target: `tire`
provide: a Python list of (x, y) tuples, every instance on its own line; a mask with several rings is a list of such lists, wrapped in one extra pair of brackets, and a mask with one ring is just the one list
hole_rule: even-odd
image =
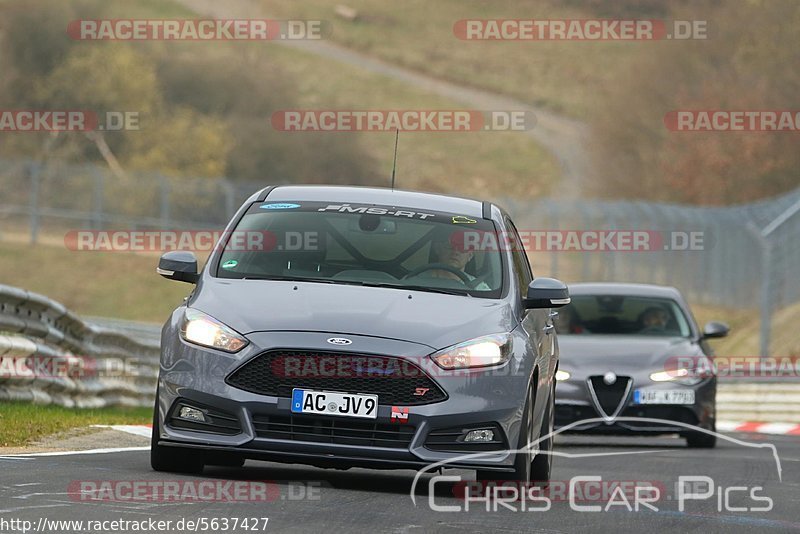
[(551, 389), (551, 395), (542, 424), (539, 437), (550, 436), (539, 442), (540, 448), (540, 452), (534, 457), (531, 468), (531, 479), (538, 485), (544, 487), (548, 487), (551, 475), (553, 455), (552, 456), (554, 438), (552, 434), (554, 430), (554, 414), (555, 384)]
[(158, 394), (157, 392), (153, 420), (153, 430), (151, 440), (151, 444), (150, 463), (153, 470), (161, 472), (168, 472), (192, 474), (197, 474), (202, 472), (204, 467), (203, 457), (195, 450), (174, 447), (167, 447), (159, 445), (158, 442), (160, 431), (158, 413)]
[[(525, 453), (516, 453), (513, 466), (515, 472), (511, 473), (504, 473), (491, 471), (477, 470), (476, 475), (476, 479), (481, 482), (502, 482), (507, 481), (518, 482), (526, 485), (530, 483), (532, 474), (532, 462), (529, 451)], [(532, 411), (534, 399), (533, 390), (529, 388), (522, 419), (523, 423), (520, 429), (520, 433), (516, 449), (519, 450), (525, 449), (526, 451), (531, 439), (533, 423), (532, 416)]]
[(716, 446), (717, 436), (700, 432), (690, 432), (685, 435), (688, 448), (713, 448)]

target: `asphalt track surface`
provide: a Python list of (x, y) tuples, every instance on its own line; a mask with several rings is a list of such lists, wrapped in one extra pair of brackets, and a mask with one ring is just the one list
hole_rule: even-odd
[[(780, 459), (781, 475), (770, 447), (757, 448), (723, 440), (715, 450), (687, 449), (679, 438), (600, 438), (585, 436), (561, 436), (556, 451), (568, 455), (555, 458), (553, 478), (562, 489), (575, 476), (601, 476), (609, 489), (622, 480), (657, 487), (664, 493), (653, 505), (658, 511), (641, 506), (639, 511), (628, 511), (625, 501), (633, 508), (635, 497), (630, 490), (605, 512), (578, 512), (573, 506), (598, 505), (605, 509), (609, 501), (576, 481), (575, 502), (571, 504), (566, 496), (551, 493), (549, 511), (531, 510), (545, 505), (545, 501), (513, 501), (511, 510), (474, 501), (466, 512), (464, 501), (454, 495), (461, 486), (439, 481), (429, 493), (432, 475), (421, 476), (414, 505), (410, 493), (415, 471), (331, 470), (295, 465), (248, 461), (244, 468), (207, 467), (201, 477), (151, 472), (145, 449), (99, 454), (0, 458), (0, 532), (20, 532), (21, 523), (11, 524), (11, 520), (27, 520), (41, 532), (86, 532), (50, 523), (54, 520), (138, 521), (172, 520), (171, 533), (190, 529), (177, 530), (178, 520), (228, 520), (228, 532), (622, 532), (723, 532), (800, 531), (800, 437), (747, 434), (726, 434), (749, 444), (773, 444)], [(115, 483), (137, 481), (179, 482), (183, 496), (179, 499), (136, 500), (118, 490), (113, 501), (105, 494), (79, 490), (79, 481), (98, 481)], [(252, 482), (269, 481), (268, 498), (233, 502), (195, 500), (184, 488), (209, 480), (222, 484), (226, 481)], [(701, 500), (685, 500), (685, 512), (680, 512), (675, 485), (680, 476), (709, 476), (714, 482), (712, 497)], [(265, 518), (253, 529), (231, 528), (234, 518)], [(752, 489), (758, 497), (772, 499), (771, 511), (746, 510), (768, 505), (749, 496)], [(473, 479), (472, 471), (447, 470), (444, 474)], [(435, 511), (430, 502), (437, 506), (455, 506), (462, 510), (454, 512)], [(223, 532), (222, 522), (214, 530), (208, 522), (207, 532)], [(708, 486), (695, 486), (697, 493), (709, 490)], [(729, 490), (726, 504), (725, 489), (743, 487), (748, 490)]]

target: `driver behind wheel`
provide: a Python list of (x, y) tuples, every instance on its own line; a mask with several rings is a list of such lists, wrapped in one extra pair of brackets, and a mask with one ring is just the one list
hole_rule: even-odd
[(668, 312), (664, 308), (652, 306), (646, 309), (640, 316), (639, 321), (642, 333), (658, 333), (666, 330), (669, 320)]
[[(432, 239), (431, 248), (431, 259), (433, 263), (439, 263), (450, 266), (463, 272), (466, 277), (471, 281), (477, 278), (464, 271), (467, 265), (474, 255), (474, 251), (470, 250), (464, 250), (464, 247), (453, 246), (457, 237), (456, 233), (447, 229), (437, 229)], [(456, 274), (447, 270), (441, 269), (435, 269), (428, 272), (431, 277), (453, 279), (463, 283), (463, 280)], [(491, 289), (485, 282), (481, 282), (473, 289), (487, 291)]]

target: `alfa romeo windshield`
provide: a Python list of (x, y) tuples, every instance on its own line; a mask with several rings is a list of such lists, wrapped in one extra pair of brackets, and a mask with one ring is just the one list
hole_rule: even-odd
[(499, 298), (503, 284), (503, 259), (498, 246), (484, 246), (495, 241), (485, 237), (498, 235), (492, 221), (460, 214), (391, 206), (297, 202), (257, 202), (251, 206), (227, 238), (225, 247), (214, 268), (217, 277), (235, 279), (288, 280), (401, 288), (472, 296), (482, 298)]
[(555, 323), (558, 333), (562, 335), (577, 334), (642, 335), (668, 337), (690, 337), (691, 331), (686, 317), (676, 302), (670, 299), (649, 297), (614, 295), (573, 295), (571, 304), (559, 310)]

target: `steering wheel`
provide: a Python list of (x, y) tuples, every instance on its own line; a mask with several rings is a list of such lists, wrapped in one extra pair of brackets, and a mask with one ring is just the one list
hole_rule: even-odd
[(667, 332), (666, 328), (664, 328), (656, 326), (648, 326), (643, 328), (637, 333), (640, 334), (658, 334)]
[(444, 270), (455, 274), (465, 285), (469, 286), (473, 282), (464, 272), (459, 269), (443, 263), (433, 263), (416, 268), (403, 277), (403, 280), (413, 277), (430, 270)]
[(490, 271), (478, 276), (466, 284), (470, 289), (474, 289), (480, 284), (484, 282), (492, 274)]

